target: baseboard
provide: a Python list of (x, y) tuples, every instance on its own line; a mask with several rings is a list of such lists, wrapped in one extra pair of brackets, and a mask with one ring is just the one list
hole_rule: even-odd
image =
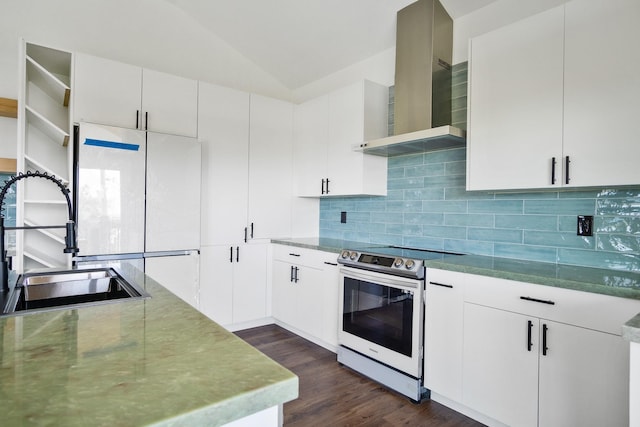
[(431, 400), (439, 403), (451, 409), (477, 421), (490, 427), (509, 427), (509, 426), (484, 415), (460, 403), (447, 398), (432, 391), (431, 394)]

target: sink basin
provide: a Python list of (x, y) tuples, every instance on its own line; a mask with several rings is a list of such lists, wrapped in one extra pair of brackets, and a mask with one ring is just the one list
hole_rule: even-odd
[(144, 298), (148, 298), (149, 294), (127, 281), (112, 268), (98, 268), (100, 269), (71, 270), (51, 272), (29, 273), (24, 274), (19, 277), (2, 314), (6, 315), (63, 308), (67, 309), (75, 307)]

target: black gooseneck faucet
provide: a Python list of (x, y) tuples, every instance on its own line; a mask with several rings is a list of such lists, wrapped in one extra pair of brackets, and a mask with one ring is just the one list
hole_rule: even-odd
[[(7, 180), (0, 191), (0, 281), (2, 288), (2, 292), (9, 292), (8, 280), (10, 265), (5, 248), (5, 230), (66, 228), (65, 247), (64, 252), (74, 254), (78, 252), (76, 240), (76, 229), (71, 202), (69, 195), (69, 190), (58, 178), (45, 172), (33, 171), (28, 171), (25, 173), (21, 172)], [(9, 188), (17, 181), (31, 177), (44, 178), (56, 184), (59, 188), (66, 199), (68, 210), (68, 220), (66, 225), (52, 226), (26, 226), (4, 227), (4, 199)]]

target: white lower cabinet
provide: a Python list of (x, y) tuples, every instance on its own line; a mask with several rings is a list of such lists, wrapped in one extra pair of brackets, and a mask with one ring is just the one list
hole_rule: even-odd
[(640, 301), (483, 276), (429, 269), (426, 274), (425, 313), (425, 386), (460, 410), (490, 425), (531, 426), (629, 426), (629, 343), (621, 337), (621, 325), (640, 311)]
[(463, 312), (464, 282), (465, 275), (460, 273), (429, 269), (426, 277), (425, 306), (424, 386), (432, 391), (455, 401), (461, 401), (462, 397)]
[(144, 264), (145, 273), (186, 302), (195, 308), (198, 308), (199, 265), (200, 258), (196, 251), (192, 251), (190, 255), (176, 256), (151, 257), (145, 259)]
[(229, 326), (264, 319), (267, 315), (267, 244), (250, 244), (207, 246), (201, 247), (201, 266), (200, 271), (199, 308), (202, 313), (223, 326)]
[(310, 339), (329, 347), (337, 346), (338, 284), (338, 267), (336, 262), (337, 254), (288, 246), (274, 245), (272, 312), (275, 319)]

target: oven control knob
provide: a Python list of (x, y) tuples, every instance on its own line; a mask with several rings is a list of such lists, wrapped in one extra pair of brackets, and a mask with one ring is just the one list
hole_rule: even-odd
[(352, 251), (350, 254), (350, 259), (355, 261), (357, 259), (358, 255), (358, 254), (356, 251)]
[(401, 258), (396, 258), (394, 262), (394, 267), (399, 268), (404, 264), (404, 260)]
[(410, 269), (414, 268), (415, 264), (415, 261), (411, 259), (410, 259), (406, 261), (405, 265), (406, 269)]
[(350, 256), (350, 252), (347, 250), (343, 250), (340, 255), (342, 259), (346, 259)]

